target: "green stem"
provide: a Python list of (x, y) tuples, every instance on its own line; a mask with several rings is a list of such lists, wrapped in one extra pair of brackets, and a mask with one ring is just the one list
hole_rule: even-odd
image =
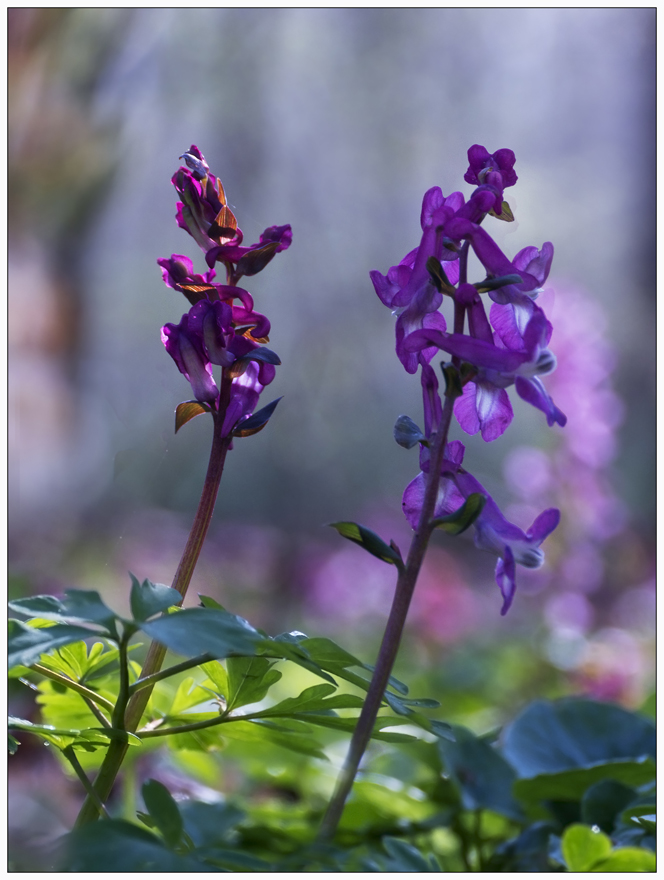
[(113, 710), (113, 704), (108, 700), (81, 684), (65, 676), (51, 670), (35, 662), (30, 669), (76, 692), (86, 699), (101, 706), (111, 713)]
[(100, 815), (107, 819), (110, 818), (103, 804), (94, 790), (88, 778), (76, 757), (75, 752), (71, 745), (63, 749), (63, 754), (70, 762), (74, 771), (84, 787), (89, 797), (95, 805)]
[(129, 692), (131, 697), (135, 692), (147, 687), (151, 687), (158, 682), (179, 673), (201, 665), (214, 659), (213, 655), (209, 654), (203, 654), (169, 667), (168, 668), (139, 679), (129, 687)]
[(417, 529), (412, 541), (405, 566), (399, 573), (395, 593), (374, 672), (337, 786), (319, 830), (319, 840), (328, 841), (333, 838), (364, 753), (370, 739), (397, 654), (413, 592), (432, 530), (431, 521), (434, 512), (440, 479), (440, 474), (452, 413), (454, 398), (448, 395), (445, 400), (441, 421), (433, 441), (424, 500)]
[[(231, 380), (224, 377), (221, 385), (219, 410), (213, 414), (214, 426), (212, 446), (204, 486), (191, 530), (177, 570), (172, 585), (184, 598), (209, 527), (217, 496), (226, 456), (232, 437), (221, 437), (225, 412), (230, 400)], [(110, 745), (94, 785), (95, 792), (102, 801), (107, 800), (129, 745), (113, 741)], [(133, 693), (124, 712), (124, 728), (131, 732), (136, 731), (147, 704), (155, 682), (153, 678), (147, 685)], [(166, 652), (165, 646), (153, 641), (150, 646), (141, 674), (141, 679), (149, 678), (160, 671)], [(76, 820), (76, 828), (97, 820), (98, 814), (94, 801), (88, 796)]]
[(90, 711), (103, 727), (107, 728), (111, 728), (112, 726), (111, 722), (108, 720), (92, 701), (85, 697), (84, 696), (84, 700)]

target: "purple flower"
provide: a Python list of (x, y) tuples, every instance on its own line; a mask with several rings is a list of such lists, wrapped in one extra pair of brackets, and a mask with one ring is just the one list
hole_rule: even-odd
[(465, 498), (474, 493), (484, 494), (487, 500), (481, 514), (475, 522), (475, 546), (499, 556), (495, 576), (504, 600), (500, 615), (505, 615), (511, 606), (516, 589), (515, 574), (515, 563), (527, 568), (539, 568), (544, 560), (544, 554), (539, 548), (543, 541), (558, 526), (560, 519), (560, 511), (555, 508), (548, 509), (541, 513), (526, 532), (506, 520), (494, 500), (474, 477), (461, 469), (454, 478), (455, 485)]
[[(222, 436), (228, 436), (240, 420), (253, 414), (263, 388), (274, 378), (274, 367), (269, 364), (262, 364), (252, 361), (248, 365), (245, 371), (240, 376), (233, 379), (232, 384), (230, 401), (225, 413), (222, 429)], [(271, 371), (266, 369), (271, 366)]]
[[(446, 447), (445, 459), (441, 468), (441, 478), (433, 516), (435, 518), (451, 514), (460, 508), (471, 494), (478, 493), (488, 498), (484, 507), (474, 524), (476, 546), (498, 556), (495, 578), (503, 596), (502, 616), (508, 611), (515, 593), (515, 564), (529, 568), (538, 568), (544, 562), (544, 554), (539, 548), (543, 541), (557, 526), (560, 520), (560, 512), (554, 508), (546, 510), (538, 516), (531, 527), (526, 532), (506, 520), (495, 502), (482, 485), (470, 474), (461, 467), (464, 453), (464, 445), (455, 440)], [(418, 527), (424, 499), (429, 460), (427, 450), (423, 448), (421, 454), (422, 471), (407, 487), (403, 495), (402, 507), (407, 520), (414, 530)]]
[[(237, 227), (237, 221), (227, 204), (222, 184), (214, 175), (208, 174), (201, 179), (199, 171), (180, 167), (173, 177), (172, 182), (182, 201), (178, 203), (176, 217), (179, 226), (189, 232), (200, 247), (206, 252), (212, 248), (228, 242), (241, 243), (243, 233)], [(195, 149), (193, 145), (188, 154), (184, 154), (188, 165)]]
[[(180, 370), (190, 383), (196, 399), (200, 402), (212, 404), (215, 409), (220, 395), (212, 374), (212, 365), (219, 365), (223, 368), (234, 366), (236, 376), (233, 380), (233, 387), (240, 376), (251, 367), (262, 387), (270, 383), (275, 375), (274, 364), (263, 359), (255, 363), (251, 359), (252, 353), (265, 350), (246, 336), (236, 332), (233, 326), (233, 310), (226, 302), (201, 300), (184, 315), (178, 325), (166, 324), (162, 329), (162, 342)], [(275, 364), (279, 360), (272, 354)]]
[[(187, 257), (175, 254), (168, 258), (156, 260), (162, 269), (163, 279), (166, 285), (183, 293), (193, 305), (203, 300), (226, 302), (232, 309), (232, 323), (235, 328), (243, 327), (243, 331), (248, 331), (256, 341), (266, 341), (270, 330), (270, 323), (266, 317), (254, 310), (253, 298), (247, 290), (233, 285), (226, 285), (212, 282), (216, 275), (215, 270), (211, 269), (203, 275), (193, 273), (193, 263)], [(233, 299), (240, 300), (241, 306), (233, 305)]]
[[(471, 329), (476, 335), (449, 334), (425, 328), (413, 332), (404, 343), (405, 350), (414, 351), (434, 346), (476, 367), (476, 376), (464, 386), (463, 396), (457, 399), (454, 410), (460, 425), (468, 434), (474, 434), (481, 430), (483, 439), (489, 442), (502, 435), (514, 416), (505, 388), (514, 384), (520, 397), (545, 412), (549, 426), (557, 423), (563, 426), (567, 419), (547, 394), (538, 376), (547, 374), (555, 368), (556, 360), (547, 347), (551, 334), (551, 327), (542, 310), (533, 304), (533, 311), (522, 333), (516, 326), (513, 307), (495, 305), (492, 309), (505, 310), (504, 327), (500, 336), (501, 348), (496, 344), (483, 311), (472, 300), (469, 313)], [(462, 285), (458, 291), (463, 299), (467, 290), (474, 291), (472, 285)], [(475, 293), (465, 295), (466, 300), (480, 297)]]
[(503, 148), (490, 155), (485, 147), (477, 144), (469, 147), (468, 154), (469, 167), (464, 176), (464, 180), (470, 184), (483, 185), (494, 174), (500, 175), (500, 188), (502, 189), (515, 184), (518, 178), (513, 169), (515, 162), (515, 155), (512, 150)]

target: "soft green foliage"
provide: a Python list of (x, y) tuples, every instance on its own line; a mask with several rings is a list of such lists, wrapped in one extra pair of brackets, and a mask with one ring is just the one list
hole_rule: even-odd
[[(131, 745), (126, 761), (165, 744), (175, 764), (207, 786), (221, 767), (235, 766), (243, 786), (227, 802), (178, 801), (161, 781), (152, 779), (143, 785), (141, 809), (77, 829), (63, 843), (59, 864), (63, 870), (133, 872), (427, 872), (476, 870), (492, 872), (609, 871), (654, 871), (656, 808), (654, 781), (655, 730), (651, 718), (608, 704), (569, 698), (531, 703), (502, 731), (480, 737), (464, 725), (431, 718), (420, 710), (438, 710), (437, 700), (409, 696), (409, 686), (393, 677), (373, 732), (373, 745), (347, 804), (333, 844), (317, 843), (316, 832), (334, 784), (338, 764), (363, 702), (371, 667), (329, 638), (310, 638), (297, 632), (271, 637), (204, 596), (202, 607), (181, 610), (170, 606), (179, 599), (170, 588), (132, 579), (130, 621), (109, 610), (96, 593), (70, 591), (64, 601), (45, 596), (14, 603), (14, 610), (40, 615), (26, 623), (10, 620), (10, 650), (17, 663), (14, 674), (37, 690), (41, 722), (10, 718), (10, 751), (14, 753), (25, 736), (36, 736), (59, 751), (70, 774), (97, 769), (110, 743), (119, 740)], [(140, 666), (127, 657), (140, 633), (157, 638), (180, 657), (159, 676), (136, 734), (110, 723), (122, 691), (120, 670), (126, 662), (125, 690), (140, 687)], [(455, 706), (451, 691), (443, 705)]]

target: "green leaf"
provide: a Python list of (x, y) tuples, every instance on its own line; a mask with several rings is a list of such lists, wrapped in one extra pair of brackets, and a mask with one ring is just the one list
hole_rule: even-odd
[(271, 707), (263, 710), (259, 713), (260, 717), (281, 716), (304, 712), (311, 712), (333, 710), (341, 708), (361, 708), (364, 702), (361, 697), (348, 694), (341, 694), (334, 697), (328, 696), (336, 691), (335, 686), (329, 684), (313, 685), (304, 690), (299, 696), (285, 699)]
[(189, 608), (141, 624), (142, 631), (176, 653), (186, 657), (207, 653), (217, 657), (226, 657), (230, 654), (255, 655), (264, 641), (260, 634), (243, 619), (224, 611), (204, 608)]
[(142, 787), (142, 795), (147, 810), (155, 825), (162, 835), (168, 847), (173, 850), (180, 842), (184, 828), (182, 819), (177, 805), (167, 788), (161, 783), (151, 778)]
[(62, 600), (50, 595), (35, 596), (8, 602), (10, 609), (29, 616), (54, 621), (58, 623), (69, 623), (73, 622), (99, 625), (104, 627), (112, 638), (117, 639), (116, 621), (120, 618), (103, 601), (96, 591), (74, 590), (67, 590)]
[(431, 862), (426, 860), (420, 851), (410, 844), (397, 838), (383, 837), (382, 843), (389, 857), (386, 863), (386, 870), (394, 872), (414, 872), (418, 873), (429, 872), (440, 872), (440, 868), (434, 856)]
[(134, 824), (122, 820), (112, 819), (87, 825), (75, 831), (65, 837), (64, 864), (58, 867), (68, 872), (95, 873), (102, 867), (105, 872), (128, 873), (142, 872), (165, 873), (210, 872), (214, 870), (191, 856), (180, 856), (168, 850), (157, 836)]
[(266, 426), (281, 398), (278, 398), (248, 418), (241, 420), (231, 433), (233, 437), (238, 437), (238, 438), (250, 436), (259, 432)]
[(130, 573), (132, 583), (130, 597), (131, 612), (136, 622), (141, 622), (181, 602), (183, 597), (178, 591), (162, 584), (154, 584), (146, 578), (141, 584), (134, 575)]
[(595, 862), (589, 870), (593, 872), (656, 872), (656, 857), (654, 853), (648, 850), (634, 847), (624, 847), (613, 850), (607, 858)]
[(10, 668), (17, 665), (29, 666), (38, 661), (41, 656), (65, 645), (83, 640), (96, 634), (91, 631), (80, 627), (67, 624), (56, 624), (52, 626), (41, 628), (32, 627), (11, 618), (8, 622), (8, 659)]
[(186, 832), (192, 840), (196, 847), (211, 846), (227, 841), (229, 834), (238, 824), (244, 820), (246, 814), (235, 806), (226, 802), (210, 803), (189, 800), (181, 803), (180, 810)]
[[(644, 756), (655, 757), (656, 738), (654, 725), (649, 719), (611, 704), (576, 698), (566, 698), (552, 702), (534, 701), (505, 730), (503, 753), (521, 778), (592, 766), (607, 762), (628, 763)], [(611, 777), (630, 785), (639, 785), (622, 775)], [(645, 769), (647, 762), (640, 760), (636, 762)]]
[(65, 748), (69, 745), (84, 747), (91, 745), (108, 746), (110, 740), (116, 740), (133, 745), (142, 745), (141, 739), (135, 735), (119, 729), (101, 727), (84, 729), (57, 727), (51, 725), (34, 723), (14, 716), (8, 716), (8, 728), (25, 731), (39, 737), (61, 749)]
[(396, 443), (406, 449), (410, 449), (419, 443), (423, 443), (424, 445), (429, 446), (425, 436), (417, 424), (409, 417), (405, 415), (400, 415), (395, 424), (393, 432)]
[(217, 661), (211, 661), (201, 665), (201, 668), (205, 673), (214, 686), (217, 694), (227, 699), (229, 689), (227, 673), (222, 664)]
[(604, 779), (588, 788), (584, 793), (581, 803), (581, 819), (584, 824), (590, 826), (596, 825), (603, 831), (608, 834), (612, 832), (616, 819), (627, 806), (636, 796), (636, 790), (612, 779)]
[(514, 793), (517, 798), (526, 802), (534, 802), (546, 800), (557, 801), (579, 801), (590, 787), (603, 780), (611, 779), (632, 787), (637, 787), (655, 778), (656, 774), (656, 764), (650, 757), (641, 759), (608, 761), (587, 767), (547, 774), (540, 774), (531, 778), (517, 780), (514, 785)]
[(402, 557), (395, 545), (388, 545), (377, 535), (372, 531), (356, 523), (343, 521), (329, 524), (332, 528), (337, 530), (340, 535), (356, 543), (373, 555), (385, 562), (399, 566), (403, 565)]
[(327, 761), (327, 757), (322, 749), (321, 743), (311, 736), (309, 726), (301, 722), (292, 720), (276, 723), (268, 720), (246, 721), (237, 720), (219, 726), (218, 730), (224, 738), (238, 739), (246, 743), (254, 742), (258, 743), (271, 742), (292, 751)]
[(279, 671), (272, 669), (274, 662), (262, 657), (229, 657), (226, 664), (228, 681), (227, 710), (235, 709), (248, 704), (260, 702), (266, 695), (272, 686), (281, 679), (282, 675)]
[[(414, 742), (418, 738), (410, 734), (405, 734), (393, 731), (386, 731), (382, 729), (403, 724), (410, 724), (410, 719), (405, 719), (381, 716), (375, 720), (371, 737), (376, 740), (395, 743)], [(351, 733), (355, 730), (358, 718), (354, 717), (341, 717), (333, 715), (311, 712), (292, 716), (297, 719), (314, 725)]]
[(593, 865), (601, 859), (606, 858), (611, 852), (611, 839), (600, 831), (595, 832), (590, 827), (579, 824), (575, 824), (568, 827), (563, 834), (561, 841), (561, 850), (569, 871), (574, 872), (584, 872), (590, 870)]
[(8, 733), (8, 750), (10, 754), (15, 754), (19, 747), (20, 743), (15, 737)]
[(451, 535), (457, 535), (462, 533), (474, 523), (481, 513), (487, 501), (487, 496), (479, 493), (472, 493), (468, 497), (463, 505), (457, 511), (445, 516), (438, 517), (432, 521), (432, 525), (442, 530)]
[(654, 835), (656, 834), (657, 828), (656, 813), (649, 814), (632, 817), (632, 821), (640, 826)]
[(521, 811), (511, 792), (512, 785), (516, 776), (515, 772), (500, 754), (484, 740), (476, 737), (468, 729), (455, 725), (451, 728), (455, 737), (455, 742), (440, 738), (438, 745), (446, 771), (457, 785), (461, 793), (463, 806), (468, 810), (481, 809), (488, 809), (517, 821), (522, 819)]
[(182, 402), (176, 407), (175, 414), (175, 433), (177, 433), (182, 426), (197, 416), (211, 411), (207, 405), (195, 400)]

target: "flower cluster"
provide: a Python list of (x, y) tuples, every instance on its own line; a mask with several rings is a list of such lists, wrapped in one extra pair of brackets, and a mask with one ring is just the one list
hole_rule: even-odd
[[(445, 197), (439, 187), (432, 187), (424, 196), (421, 217), (422, 237), (419, 245), (384, 276), (376, 270), (370, 274), (379, 299), (396, 314), (396, 353), (407, 371), (415, 374), (420, 366), (426, 429), (409, 444), (420, 441), (422, 473), (406, 488), (402, 506), (409, 523), (416, 529), (421, 514), (429, 462), (428, 440), (441, 424), (442, 410), (437, 378), (429, 363), (439, 350), (450, 355), (460, 382), (453, 411), (462, 429), (469, 434), (479, 433), (486, 442), (500, 437), (514, 418), (507, 388), (513, 385), (520, 397), (544, 413), (549, 426), (566, 424), (566, 418), (550, 397), (540, 378), (554, 371), (557, 360), (548, 347), (553, 329), (542, 309), (534, 303), (549, 273), (553, 255), (553, 244), (524, 248), (510, 261), (481, 225), (487, 214), (509, 222), (513, 217), (503, 191), (517, 182), (514, 152), (504, 148), (492, 154), (478, 144), (468, 150), (469, 166), (464, 180), (477, 186), (467, 201), (460, 191)], [(476, 545), (499, 556), (495, 577), (503, 595), (503, 615), (508, 610), (515, 592), (515, 563), (535, 569), (544, 562), (540, 545), (561, 518), (557, 509), (544, 510), (527, 532), (508, 522), (483, 487), (461, 466), (465, 447), (457, 441), (446, 446), (434, 519), (456, 512), (476, 492), (486, 497), (486, 503), (474, 524)], [(482, 265), (487, 277), (473, 285), (467, 282), (467, 262), (470, 247)], [(446, 295), (454, 303), (454, 325), (450, 331), (440, 308)], [(492, 301), (488, 316), (481, 294), (487, 294)]]
[[(193, 145), (182, 157), (187, 167), (180, 167), (171, 180), (182, 201), (178, 202), (176, 218), (179, 226), (187, 231), (204, 251), (208, 270), (203, 274), (194, 273), (192, 261), (185, 256), (176, 254), (158, 261), (166, 285), (183, 293), (192, 306), (177, 325), (169, 323), (162, 328), (162, 341), (181, 372), (191, 384), (195, 399), (201, 408), (223, 417), (222, 436), (227, 436), (237, 428), (238, 422), (254, 413), (262, 389), (272, 382), (280, 358), (262, 344), (269, 341), (270, 324), (267, 318), (255, 310), (251, 293), (237, 284), (243, 276), (252, 276), (261, 271), (278, 252), (288, 248), (293, 238), (290, 225), (270, 227), (263, 232), (258, 243), (242, 246), (243, 235), (227, 202), (221, 181), (209, 172), (209, 167), (198, 147)], [(226, 271), (225, 283), (216, 282), (216, 263), (222, 263)], [(221, 367), (221, 381), (218, 387), (213, 374), (213, 365)]]

